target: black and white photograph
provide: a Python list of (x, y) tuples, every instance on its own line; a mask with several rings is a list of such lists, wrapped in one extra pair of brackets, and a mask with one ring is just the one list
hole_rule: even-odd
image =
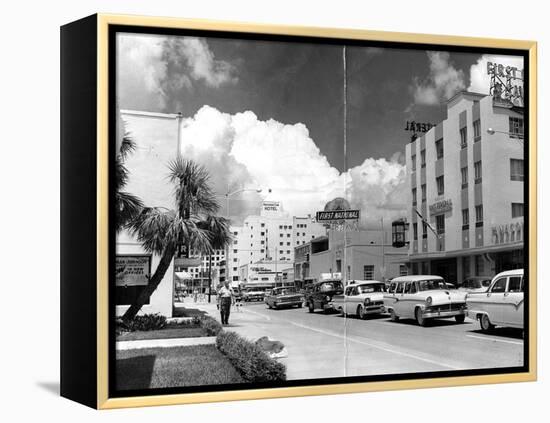
[(114, 50), (110, 88), (114, 93), (109, 116), (116, 129), (111, 132), (112, 266), (109, 284), (111, 335), (110, 396), (128, 396), (390, 380), (513, 373), (528, 369), (528, 239), (528, 80), (526, 54), (521, 51), (302, 37), (230, 34), (212, 31), (169, 31), (120, 29), (111, 34)]

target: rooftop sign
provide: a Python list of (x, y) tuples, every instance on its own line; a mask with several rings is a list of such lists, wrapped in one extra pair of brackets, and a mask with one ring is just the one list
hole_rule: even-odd
[(358, 220), (360, 217), (360, 210), (334, 210), (332, 211), (320, 211), (316, 213), (316, 219), (318, 222), (340, 220)]
[(495, 103), (509, 104), (523, 108), (524, 102), (523, 79), (523, 70), (517, 68), (512, 66), (505, 66), (505, 65), (492, 62), (487, 62), (487, 74), (490, 75), (490, 95), (492, 95)]

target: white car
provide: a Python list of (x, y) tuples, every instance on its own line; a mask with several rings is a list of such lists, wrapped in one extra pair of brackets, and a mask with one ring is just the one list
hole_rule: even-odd
[(414, 318), (420, 326), (425, 326), (429, 320), (436, 318), (445, 318), (454, 317), (456, 321), (460, 323), (464, 322), (466, 313), (465, 293), (447, 287), (442, 277), (433, 275), (415, 275), (398, 277), (392, 280), (389, 290), (384, 296), (384, 306), (393, 322), (401, 318)]
[(501, 272), (494, 277), (487, 291), (480, 293), (468, 293), (466, 299), (468, 311), (468, 316), (472, 319), (479, 320), (482, 331), (489, 331), (496, 326), (503, 326), (523, 329), (524, 325), (524, 283), (525, 285), (523, 268), (509, 271)]
[(333, 296), (332, 307), (343, 315), (355, 315), (359, 318), (363, 319), (370, 314), (379, 314), (384, 312), (384, 304), (383, 299), (386, 285), (382, 282), (373, 280), (367, 281), (361, 281), (351, 281), (346, 287), (343, 294)]

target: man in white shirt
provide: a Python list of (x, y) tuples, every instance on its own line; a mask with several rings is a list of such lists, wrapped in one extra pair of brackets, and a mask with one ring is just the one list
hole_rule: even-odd
[(220, 311), (222, 325), (227, 325), (230, 313), (230, 308), (234, 301), (233, 293), (229, 286), (229, 282), (227, 280), (222, 287), (218, 290), (218, 294), (217, 298), (218, 302), (218, 307)]

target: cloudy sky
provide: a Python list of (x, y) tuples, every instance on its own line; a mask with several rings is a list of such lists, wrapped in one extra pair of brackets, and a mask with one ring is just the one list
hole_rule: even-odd
[(403, 130), (407, 120), (437, 123), (445, 118), (445, 102), (459, 90), (469, 90), (484, 93), (488, 92), (487, 60), (523, 67), (521, 59), (483, 56), (474, 54), (354, 47), (347, 47), (347, 102), (348, 124), (346, 158), (343, 146), (343, 55), (341, 46), (279, 42), (125, 34), (118, 37), (117, 52), (117, 95), (120, 108), (170, 113), (181, 112), (186, 118), (183, 153), (207, 164), (212, 172), (221, 175), (214, 188), (225, 191), (223, 184), (236, 188), (247, 186), (270, 186), (292, 214), (312, 213), (332, 196), (343, 195), (373, 218), (403, 214), (406, 200), (402, 154), (411, 135)]

